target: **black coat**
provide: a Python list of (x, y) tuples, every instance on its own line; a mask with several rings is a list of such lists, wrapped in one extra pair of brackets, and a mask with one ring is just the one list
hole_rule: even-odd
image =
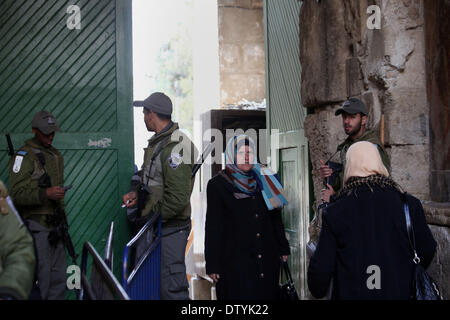
[[(332, 299), (408, 299), (411, 291), (411, 283), (413, 267), (412, 254), (409, 243), (402, 200), (399, 192), (390, 187), (373, 187), (373, 192), (366, 186), (360, 186), (354, 192), (339, 199), (330, 205), (323, 214), (323, 222), (317, 250), (311, 258), (308, 270), (308, 287), (314, 297), (321, 298), (325, 295), (331, 279), (333, 277)], [(412, 196), (407, 195), (407, 200), (416, 240), (416, 249), (421, 260), (421, 264), (426, 268), (430, 263), (435, 253), (436, 243), (425, 220), (423, 209), (419, 200)], [(374, 288), (376, 271), (369, 266), (379, 266), (379, 288)]]
[(225, 179), (222, 172), (210, 180), (207, 187), (207, 208), (205, 232), (205, 250), (206, 270), (207, 274), (216, 273), (220, 275), (220, 279), (216, 286), (218, 300), (243, 299), (276, 299), (278, 295), (278, 288), (280, 264), (280, 256), (289, 254), (290, 250), (288, 242), (285, 236), (280, 210), (268, 211), (260, 191), (257, 196), (247, 196), (233, 186), (231, 182)]

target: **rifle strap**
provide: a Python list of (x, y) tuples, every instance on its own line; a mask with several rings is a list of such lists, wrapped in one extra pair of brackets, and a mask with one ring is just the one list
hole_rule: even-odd
[(144, 178), (143, 184), (147, 187), (149, 179), (153, 177), (151, 175), (153, 164), (158, 155), (161, 153), (162, 149), (166, 146), (167, 142), (171, 137), (169, 134), (168, 136), (161, 140), (157, 145), (153, 151), (152, 154), (150, 162), (148, 166), (148, 170), (144, 170), (146, 169), (144, 167), (143, 176), (143, 180)]
[(45, 171), (45, 165), (46, 163), (45, 158), (43, 154), (39, 149), (33, 148), (32, 149), (38, 159), (40, 163), (44, 168)]

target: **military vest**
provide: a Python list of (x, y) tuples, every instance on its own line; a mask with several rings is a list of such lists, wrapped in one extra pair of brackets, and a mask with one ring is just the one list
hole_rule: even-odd
[(151, 209), (158, 201), (162, 199), (164, 190), (164, 181), (162, 164), (161, 157), (161, 152), (167, 145), (171, 143), (170, 138), (170, 134), (161, 140), (152, 147), (150, 140), (149, 145), (145, 150), (144, 157), (144, 162), (142, 167), (143, 171), (141, 182), (144, 186), (148, 186), (150, 193), (148, 200), (141, 214), (143, 217), (149, 214)]
[[(46, 172), (50, 178), (50, 186), (62, 186), (64, 181), (63, 172), (63, 159), (59, 151), (54, 148), (45, 148), (40, 146), (32, 139), (27, 141), (25, 145), (18, 150), (17, 155), (22, 151), (26, 153), (24, 157), (27, 157), (32, 160), (32, 172), (30, 178), (30, 187), (35, 190), (42, 189), (40, 186), (40, 180)], [(53, 214), (56, 204), (48, 199), (45, 199), (41, 205), (29, 205), (25, 203), (22, 203), (21, 199), (14, 199), (17, 207), (20, 213), (24, 219), (34, 219), (42, 225), (47, 226), (45, 222), (45, 215)], [(19, 182), (18, 185), (11, 185), (11, 192), (13, 188), (19, 187), (24, 182)], [(64, 200), (59, 200), (57, 205), (64, 207)], [(20, 171), (16, 174), (21, 175)], [(26, 167), (22, 169), (25, 171)]]
[[(142, 165), (141, 185), (148, 188), (150, 192), (140, 216), (147, 216), (162, 207), (166, 208), (161, 212), (163, 226), (172, 227), (178, 227), (186, 224), (186, 220), (190, 219), (191, 208), (189, 199), (180, 209), (180, 199), (172, 196), (175, 193), (182, 193), (190, 198), (193, 189), (194, 181), (192, 177), (193, 159), (190, 164), (184, 163), (180, 154), (178, 157), (176, 151), (174, 153), (174, 148), (181, 143), (192, 158), (195, 152), (190, 151), (194, 147), (191, 141), (180, 132), (178, 124), (174, 124), (166, 131), (157, 136), (152, 137), (149, 141), (148, 147), (145, 150), (143, 167)], [(168, 186), (164, 176), (168, 171), (171, 175), (171, 181), (173, 181), (174, 173), (180, 181), (187, 182), (183, 179), (189, 179), (191, 187), (187, 188), (185, 183)], [(167, 207), (177, 207), (177, 212), (167, 211)], [(165, 191), (169, 193), (163, 205), (161, 201), (165, 195)], [(182, 170), (176, 170), (182, 164)], [(167, 190), (164, 188), (173, 188), (173, 190)], [(186, 165), (190, 165), (188, 171)], [(181, 142), (178, 138), (183, 137)]]

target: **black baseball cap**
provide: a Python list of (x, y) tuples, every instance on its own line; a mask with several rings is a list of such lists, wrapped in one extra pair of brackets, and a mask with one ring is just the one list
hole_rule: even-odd
[(155, 92), (149, 96), (149, 97), (142, 101), (138, 100), (133, 102), (133, 106), (138, 107), (143, 107), (156, 113), (167, 115), (171, 115), (173, 109), (171, 100), (168, 96), (163, 93), (159, 92)]
[(367, 109), (365, 104), (360, 100), (356, 98), (351, 98), (344, 102), (344, 103), (335, 113), (336, 117), (344, 112), (345, 112), (349, 114), (353, 114), (360, 113), (367, 115)]

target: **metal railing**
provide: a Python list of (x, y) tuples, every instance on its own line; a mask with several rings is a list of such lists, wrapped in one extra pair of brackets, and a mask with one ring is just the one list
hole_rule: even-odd
[(110, 230), (107, 241), (105, 247), (104, 260), (106, 264), (109, 268), (111, 270), (113, 270), (113, 241), (114, 225), (114, 221), (112, 221), (110, 226)]
[[(157, 213), (145, 224), (137, 234), (125, 247), (123, 254), (123, 270), (122, 284), (132, 300), (159, 300), (160, 296), (160, 283), (161, 261), (161, 220), (160, 213)], [(130, 263), (132, 259), (130, 257), (133, 248), (136, 257), (134, 260), (138, 262), (133, 263), (133, 269), (129, 272)], [(141, 249), (142, 254), (136, 254), (139, 250), (136, 249)]]
[(108, 298), (114, 298), (122, 300), (130, 300), (129, 296), (123, 288), (107, 265), (89, 242), (85, 242), (83, 247), (81, 269), (81, 286), (79, 300), (94, 300), (105, 299), (97, 295), (94, 291), (93, 287), (86, 274), (87, 267), (88, 255), (92, 256), (92, 264), (93, 268), (92, 273), (97, 273), (100, 280), (108, 289), (109, 293)]

